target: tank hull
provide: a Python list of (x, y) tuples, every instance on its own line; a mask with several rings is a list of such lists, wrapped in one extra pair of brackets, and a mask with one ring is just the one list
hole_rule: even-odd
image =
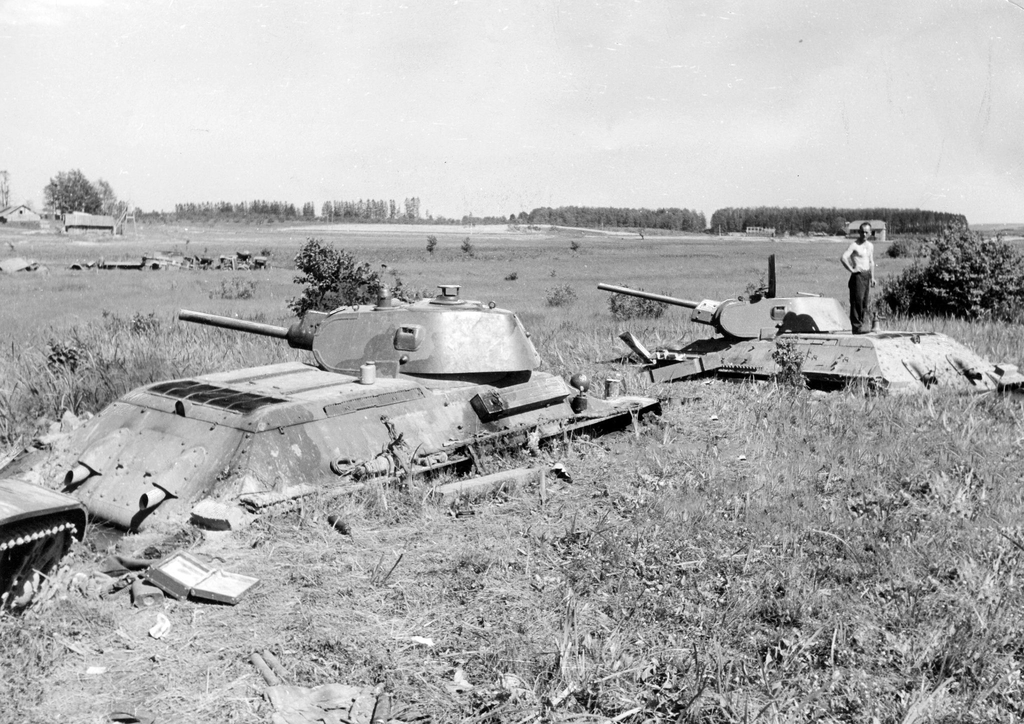
[(586, 410), (576, 414), (570, 403), (575, 393), (561, 378), (537, 372), (511, 378), (515, 383), (503, 386), (405, 377), (377, 377), (372, 384), (361, 384), (357, 377), (293, 362), (158, 383), (134, 390), (104, 410), (76, 434), (61, 456), (20, 460), (9, 472), (31, 472), (49, 486), (59, 481), (93, 516), (130, 530), (186, 520), (197, 502), (211, 498), (229, 503), (286, 496), (299, 485), (336, 491), (373, 477), (399, 475), (471, 462), (481, 448), (511, 449), (527, 442), (601, 426), (624, 426), (638, 415), (657, 408), (658, 402), (652, 398), (624, 397), (613, 400), (590, 400)]
[(771, 379), (781, 371), (776, 358), (780, 343), (792, 345), (792, 359), (800, 361), (800, 370), (810, 387), (822, 389), (834, 389), (855, 385), (893, 394), (915, 393), (930, 389), (951, 389), (967, 392), (1006, 391), (1020, 389), (1024, 379), (1013, 364), (994, 364), (947, 336), (939, 333), (886, 331), (867, 334), (783, 334), (771, 339), (739, 340), (720, 337), (696, 341), (684, 346), (662, 348), (651, 353), (647, 370), (653, 382), (665, 382), (712, 375), (727, 378)]

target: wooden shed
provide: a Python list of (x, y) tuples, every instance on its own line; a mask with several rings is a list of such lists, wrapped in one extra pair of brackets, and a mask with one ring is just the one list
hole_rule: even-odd
[(11, 206), (0, 210), (0, 224), (9, 224), (18, 226), (24, 228), (40, 228), (41, 216), (24, 204)]
[(79, 231), (97, 231), (108, 232), (111, 234), (115, 234), (115, 221), (112, 216), (104, 215), (95, 215), (82, 212), (72, 212), (64, 214), (63, 221), (64, 232)]

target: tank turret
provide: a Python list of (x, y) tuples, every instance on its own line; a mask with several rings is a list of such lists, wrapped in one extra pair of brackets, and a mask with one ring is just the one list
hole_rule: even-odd
[(517, 316), (511, 311), (476, 301), (460, 299), (458, 285), (439, 285), (440, 293), (433, 298), (404, 304), (383, 293), (377, 305), (359, 305), (339, 308), (328, 313), (310, 312), (299, 322), (288, 328), (185, 310), (178, 312), (181, 320), (283, 339), (292, 347), (311, 351), (318, 366), (327, 371), (355, 374), (365, 362), (374, 362), (379, 375), (393, 377), (399, 374), (415, 377), (493, 383), (506, 378), (510, 381), (527, 378), (540, 364), (540, 357)]
[(749, 299), (738, 298), (730, 299), (693, 301), (602, 283), (597, 286), (601, 290), (632, 296), (691, 309), (691, 321), (711, 326), (724, 337), (738, 339), (769, 339), (784, 333), (835, 333), (851, 331), (849, 318), (837, 299), (808, 294), (802, 294), (796, 297), (775, 297), (775, 256), (769, 257), (769, 279), (767, 288), (751, 295)]

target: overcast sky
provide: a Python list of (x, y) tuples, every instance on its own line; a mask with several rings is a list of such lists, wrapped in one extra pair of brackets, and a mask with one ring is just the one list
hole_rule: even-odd
[(321, 204), (326, 200), (421, 198), (421, 208), (436, 216), (505, 215), (548, 205), (677, 206), (711, 213), (719, 207), (748, 205), (913, 207), (966, 214), (971, 223), (1024, 221), (1024, 0), (823, 0), (649, 1), (545, 0), (505, 3), (494, 0), (318, 1), (243, 1), (0, 0), (0, 168), (9, 171), (13, 201), (41, 205), (43, 186), (60, 171), (79, 169), (91, 180), (109, 180), (118, 196), (145, 210), (171, 210), (176, 202), (262, 199)]

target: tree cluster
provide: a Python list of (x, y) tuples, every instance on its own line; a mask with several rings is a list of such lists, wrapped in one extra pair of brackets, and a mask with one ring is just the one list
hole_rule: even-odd
[(860, 219), (875, 219), (885, 221), (888, 234), (937, 234), (949, 224), (958, 223), (966, 225), (966, 219), (963, 215), (916, 209), (867, 208), (783, 207), (763, 207), (729, 207), (715, 211), (711, 218), (711, 227), (713, 231), (722, 233), (743, 232), (749, 227), (774, 227), (777, 233), (804, 234), (824, 233), (835, 235), (844, 235), (848, 222)]
[[(514, 215), (510, 215), (508, 219), (502, 216), (477, 216), (470, 212), (469, 214), (463, 215), (458, 222), (465, 226), (479, 225), (510, 224), (527, 224), (525, 211), (518, 216)], [(443, 217), (439, 217), (436, 221), (439, 223), (450, 223)], [(522, 221), (518, 221), (519, 217), (522, 217)]]
[(352, 222), (389, 222), (418, 220), (420, 216), (420, 199), (416, 197), (405, 198), (401, 206), (394, 200), (374, 200), (370, 199), (354, 201), (327, 201), (322, 205), (321, 212), (322, 219), (331, 222), (335, 221)]
[(89, 181), (81, 171), (76, 169), (68, 172), (60, 172), (52, 178), (44, 189), (44, 205), (56, 214), (61, 214), (80, 211), (92, 214), (102, 214), (117, 216), (127, 208), (127, 203), (119, 200), (110, 184), (103, 179), (99, 179), (94, 183)]
[(641, 208), (591, 207), (564, 206), (555, 208), (545, 207), (537, 208), (528, 213), (520, 213), (516, 219), (519, 224), (547, 224), (595, 228), (636, 228), (681, 231), (703, 232), (706, 228), (705, 217), (703, 213), (680, 208), (661, 208), (654, 210)]
[[(278, 201), (252, 200), (235, 203), (223, 201), (217, 202), (196, 202), (176, 203), (174, 209), (174, 216), (179, 220), (206, 221), (223, 220), (236, 221), (263, 220), (271, 218), (280, 220), (299, 219), (299, 214), (295, 205), (291, 203)], [(308, 207), (312, 208), (311, 202)]]

